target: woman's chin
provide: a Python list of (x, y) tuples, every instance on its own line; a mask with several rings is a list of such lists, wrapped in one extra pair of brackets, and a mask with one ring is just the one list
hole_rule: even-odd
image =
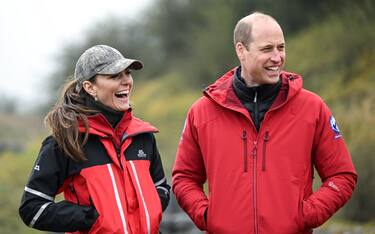
[(124, 104), (116, 106), (116, 109), (114, 110), (125, 112), (123, 111), (127, 111), (130, 107), (130, 105), (128, 104)]

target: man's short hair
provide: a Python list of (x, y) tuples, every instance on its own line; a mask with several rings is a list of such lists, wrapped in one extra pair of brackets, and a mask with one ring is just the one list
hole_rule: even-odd
[(234, 41), (234, 45), (235, 45), (239, 42), (241, 42), (248, 50), (248, 45), (250, 44), (251, 38), (251, 33), (252, 25), (245, 21), (246, 20), (240, 19), (242, 20), (239, 20), (235, 27), (234, 31), (234, 35), (233, 39)]
[(253, 13), (239, 20), (236, 25), (234, 31), (233, 40), (235, 45), (239, 42), (241, 42), (246, 48), (247, 50), (249, 45), (252, 40), (252, 33), (251, 35), (252, 28), (252, 24), (255, 18), (265, 18), (270, 19), (276, 21), (272, 16), (265, 14), (261, 12), (253, 12)]

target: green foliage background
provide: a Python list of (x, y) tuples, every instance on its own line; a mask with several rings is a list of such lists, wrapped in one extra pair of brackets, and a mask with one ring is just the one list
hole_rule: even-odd
[[(50, 83), (51, 104), (36, 111), (44, 114), (57, 97), (56, 91), (64, 80), (73, 73), (75, 63), (81, 53), (90, 46), (97, 44), (107, 44), (117, 48), (128, 57), (141, 59), (145, 65), (145, 69), (133, 73), (135, 84), (132, 99), (135, 114), (158, 127), (160, 131), (157, 138), (164, 165), (169, 176), (172, 167), (178, 142), (188, 108), (201, 94), (201, 90), (225, 72), (238, 64), (232, 43), (232, 33), (235, 23), (242, 17), (255, 10), (271, 14), (280, 22), (286, 36), (287, 62), (286, 69), (303, 75), (305, 87), (319, 94), (331, 107), (350, 150), (359, 174), (359, 183), (348, 205), (337, 214), (334, 218), (355, 222), (375, 222), (375, 155), (375, 94), (373, 90), (375, 86), (375, 3), (369, 0), (345, 1), (260, 0), (254, 1), (236, 0), (209, 0), (205, 1), (191, 0), (155, 0), (154, 4), (136, 21), (126, 21), (120, 18), (109, 18), (92, 26), (80, 40), (66, 45), (56, 57), (56, 63), (61, 65), (48, 79)], [(13, 116), (0, 114), (0, 141), (10, 135), (11, 142), (27, 142), (23, 152), (19, 153), (4, 152), (0, 154), (0, 206), (0, 233), (34, 233), (21, 222), (17, 213), (19, 200), (42, 139), (47, 133), (40, 127), (41, 123), (31, 122), (31, 118), (18, 119)]]

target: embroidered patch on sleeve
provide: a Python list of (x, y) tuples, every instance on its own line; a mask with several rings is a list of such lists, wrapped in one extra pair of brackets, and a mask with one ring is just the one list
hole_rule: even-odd
[(342, 137), (341, 133), (340, 132), (339, 128), (334, 117), (333, 118), (333, 114), (330, 118), (329, 122), (330, 122), (331, 129), (333, 130), (334, 134), (334, 139), (337, 139)]

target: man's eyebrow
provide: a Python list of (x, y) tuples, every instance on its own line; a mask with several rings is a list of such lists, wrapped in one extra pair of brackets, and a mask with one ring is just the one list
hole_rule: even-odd
[[(266, 43), (258, 45), (257, 49), (258, 48), (261, 48), (274, 47), (275, 45), (272, 43)], [(285, 47), (285, 42), (280, 42), (282, 43), (277, 43), (276, 46), (278, 46), (284, 45)]]
[(261, 44), (263, 45), (259, 45), (258, 48), (259, 49), (261, 49), (273, 47), (273, 45), (271, 44)]

